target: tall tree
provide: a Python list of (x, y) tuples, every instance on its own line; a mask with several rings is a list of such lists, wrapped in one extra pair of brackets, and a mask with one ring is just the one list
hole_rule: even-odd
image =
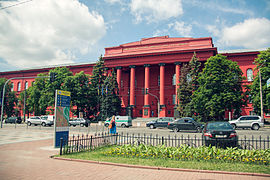
[(269, 113), (270, 111), (270, 87), (267, 87), (267, 80), (269, 80), (270, 78), (270, 49), (269, 47), (266, 51), (262, 51), (255, 60), (256, 66), (255, 70), (257, 70), (257, 73), (251, 86), (251, 97), (254, 110), (257, 114), (260, 114), (261, 112), (261, 107), (260, 88), (260, 82), (258, 70), (260, 70), (261, 76), (262, 92), (263, 106), (263, 110), (265, 113)]
[(199, 62), (195, 52), (192, 58), (189, 62), (189, 64), (185, 64), (182, 68), (181, 70), (179, 88), (177, 92), (178, 92), (178, 103), (179, 101), (178, 109), (180, 116), (194, 116), (194, 112), (195, 112), (193, 103), (191, 98), (193, 93), (193, 92), (197, 90), (199, 85), (198, 80), (198, 78), (200, 70), (201, 63)]
[(100, 111), (100, 107), (102, 99), (102, 87), (106, 78), (105, 73), (105, 68), (104, 61), (102, 57), (101, 55), (100, 57), (96, 64), (93, 68), (92, 74), (90, 78), (92, 94), (93, 93), (94, 95), (92, 99), (93, 104), (95, 108), (93, 110), (94, 114), (97, 115), (98, 115)]
[(116, 74), (113, 70), (111, 75), (107, 76), (102, 87), (102, 93), (101, 91), (102, 96), (101, 101), (101, 115), (102, 119), (107, 119), (105, 118), (110, 117), (113, 115), (118, 115), (116, 114), (120, 113), (121, 107), (121, 100), (119, 96), (119, 92), (118, 85), (116, 78)]
[(188, 64), (184, 64), (182, 68), (181, 67), (181, 72), (179, 82), (179, 87), (177, 91), (178, 102), (178, 106), (177, 109), (179, 112), (180, 117), (187, 116), (188, 116), (187, 107), (187, 106), (190, 102), (191, 101), (192, 89), (190, 81), (189, 72), (190, 74), (190, 67)]
[(71, 98), (72, 106), (76, 106), (77, 107), (75, 115), (79, 116), (79, 112), (84, 112), (84, 115), (89, 118), (93, 113), (91, 110), (91, 108), (92, 110), (94, 105), (92, 101), (94, 95), (90, 94), (92, 93), (91, 89), (90, 80), (90, 75), (86, 74), (82, 71), (80, 73), (76, 73), (74, 76), (70, 76), (66, 77), (62, 86), (62, 89), (71, 92)]
[[(9, 82), (6, 86), (5, 90), (4, 107), (4, 114), (3, 112), (4, 116), (6, 113), (7, 117), (9, 117), (15, 114), (16, 110), (15, 109), (16, 105), (18, 102), (18, 100), (15, 94), (15, 92), (11, 91), (12, 87), (11, 83)], [(2, 98), (4, 84), (6, 83), (7, 79), (3, 78), (0, 78), (1, 97)], [(2, 104), (2, 100), (1, 98), (1, 102)]]
[(220, 55), (216, 55), (209, 58), (205, 64), (205, 67), (200, 75), (198, 80), (199, 84), (198, 89), (194, 93), (192, 99), (196, 112), (199, 113), (200, 120), (204, 121), (217, 120), (223, 120), (224, 118), (225, 110), (233, 111), (239, 113), (241, 108), (247, 103), (244, 100), (244, 94), (242, 88), (241, 83), (243, 79), (242, 74), (243, 74), (237, 63), (229, 60), (224, 56)]

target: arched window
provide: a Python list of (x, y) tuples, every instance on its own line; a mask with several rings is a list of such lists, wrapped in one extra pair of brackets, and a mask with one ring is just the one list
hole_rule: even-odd
[(174, 74), (172, 78), (172, 85), (176, 85), (176, 74)]
[(14, 83), (12, 81), (11, 86), (11, 91), (14, 91)]
[(28, 82), (26, 80), (25, 85), (25, 89), (28, 89)]
[(247, 80), (249, 81), (253, 81), (253, 70), (251, 69), (247, 69)]
[(21, 91), (21, 84), (22, 83), (18, 82), (17, 91)]

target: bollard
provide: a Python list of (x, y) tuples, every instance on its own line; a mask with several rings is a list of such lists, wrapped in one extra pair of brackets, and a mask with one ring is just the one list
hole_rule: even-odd
[(63, 138), (60, 138), (60, 155), (62, 155), (62, 151), (63, 143)]

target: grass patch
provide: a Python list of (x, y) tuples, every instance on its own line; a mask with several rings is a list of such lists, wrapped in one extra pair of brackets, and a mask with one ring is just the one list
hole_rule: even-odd
[(76, 153), (64, 155), (60, 157), (75, 159), (91, 160), (117, 163), (137, 165), (152, 166), (162, 167), (179, 168), (187, 169), (210, 170), (214, 170), (234, 172), (240, 172), (261, 173), (270, 174), (270, 165), (264, 165), (244, 163), (236, 163), (238, 162), (233, 163), (217, 161), (193, 160), (176, 160), (165, 158), (149, 158), (133, 157), (129, 157), (114, 155), (107, 155), (103, 152), (109, 151), (116, 147), (109, 146), (111, 147), (105, 147), (99, 148), (93, 151)]

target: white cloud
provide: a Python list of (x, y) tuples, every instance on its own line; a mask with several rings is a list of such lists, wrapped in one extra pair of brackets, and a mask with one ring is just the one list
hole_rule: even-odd
[(270, 20), (265, 18), (257, 18), (253, 19), (248, 19), (231, 27), (226, 27), (222, 30), (221, 31), (220, 38), (219, 42), (222, 43), (227, 46), (241, 46), (245, 48), (264, 48), (268, 46), (269, 48), (270, 44)]
[(173, 28), (178, 34), (184, 37), (190, 37), (191, 35), (192, 29), (192, 25), (187, 25), (183, 22), (176, 21), (175, 23), (167, 25), (170, 27), (168, 28)]
[(149, 23), (150, 22), (154, 22), (162, 20), (166, 20), (172, 17), (177, 17), (183, 14), (183, 12), (181, 0), (132, 0), (130, 4), (131, 12), (135, 17), (136, 18), (136, 22), (138, 23), (144, 20)]
[[(76, 54), (85, 54), (91, 51), (91, 46), (95, 45), (106, 33), (106, 28), (103, 17), (96, 12), (89, 12), (88, 8), (77, 0), (36, 0), (0, 11), (0, 58), (4, 59), (9, 64), (20, 68), (25, 67), (31, 67), (43, 65), (50, 65), (68, 63), (73, 62), (76, 58)], [(3, 7), (19, 2), (20, 1), (13, 1), (11, 2), (0, 2)]]

